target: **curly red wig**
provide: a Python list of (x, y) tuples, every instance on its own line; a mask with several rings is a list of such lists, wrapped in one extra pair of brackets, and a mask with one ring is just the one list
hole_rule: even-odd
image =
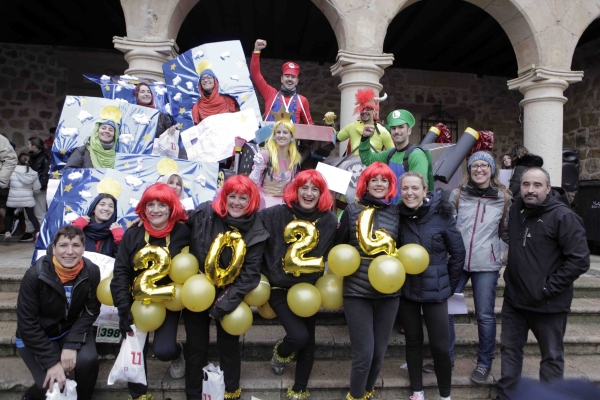
[(303, 186), (309, 181), (318, 188), (320, 193), (319, 200), (317, 207), (319, 211), (323, 212), (331, 209), (333, 202), (332, 197), (329, 192), (326, 181), (318, 171), (312, 169), (303, 171), (296, 175), (295, 179), (287, 185), (284, 190), (284, 202), (291, 208), (293, 203), (298, 203), (298, 189)]
[(363, 89), (359, 89), (355, 94), (356, 106), (354, 110), (354, 114), (359, 114), (366, 106), (371, 107), (375, 110), (375, 114), (378, 114), (379, 110), (379, 102), (374, 100), (376, 96), (375, 91), (371, 88), (367, 88)]
[(375, 162), (365, 169), (361, 174), (358, 180), (356, 190), (356, 197), (361, 199), (363, 195), (367, 193), (368, 182), (372, 179), (380, 175), (384, 178), (387, 178), (389, 183), (389, 189), (385, 197), (385, 200), (389, 200), (395, 196), (397, 192), (397, 179), (394, 173), (388, 165), (380, 162)]
[(212, 203), (212, 207), (215, 212), (222, 217), (227, 216), (227, 197), (232, 193), (243, 194), (248, 195), (249, 200), (245, 215), (249, 215), (254, 213), (258, 210), (260, 203), (260, 193), (255, 183), (247, 177), (243, 175), (236, 175), (227, 179), (216, 198)]

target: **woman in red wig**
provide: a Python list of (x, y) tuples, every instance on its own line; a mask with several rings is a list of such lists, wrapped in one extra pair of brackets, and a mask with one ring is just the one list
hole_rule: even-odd
[(332, 204), (332, 199), (323, 176), (315, 170), (307, 170), (299, 173), (296, 177), (284, 190), (284, 204), (278, 205), (261, 210), (259, 216), (270, 236), (267, 241), (268, 252), (265, 252), (262, 273), (267, 276), (272, 288), (269, 304), (277, 315), (286, 332), (286, 336), (276, 344), (270, 366), (275, 375), (283, 375), (286, 362), (296, 359), (295, 383), (288, 390), (288, 399), (304, 399), (309, 397), (307, 386), (314, 360), (316, 316), (304, 318), (296, 315), (291, 311), (287, 303), (287, 290), (294, 285), (303, 282), (314, 284), (322, 274), (322, 268), (312, 273), (301, 273), (298, 277), (286, 272), (281, 264), (290, 245), (284, 241), (284, 231), (287, 225), (292, 222), (296, 223), (300, 222), (313, 225), (319, 233), (315, 248), (306, 254), (305, 257), (326, 257), (333, 243), (337, 226), (337, 219), (334, 213), (330, 211)]
[[(212, 246), (218, 246), (218, 235), (238, 232), (244, 244), (245, 253), (241, 268), (226, 275), (223, 279), (207, 277), (212, 280), (217, 280), (215, 302), (204, 312), (193, 312), (187, 309), (183, 310), (187, 341), (184, 351), (188, 370), (195, 373), (186, 374), (186, 394), (188, 399), (201, 399), (203, 376), (199, 371), (208, 364), (209, 328), (211, 318), (215, 319), (217, 330), (217, 344), (220, 357), (220, 367), (224, 372), (225, 390), (225, 399), (239, 399), (241, 395), (240, 381), (241, 361), (239, 346), (239, 336), (227, 333), (220, 325), (223, 317), (234, 311), (243, 300), (246, 294), (260, 283), (260, 269), (266, 241), (269, 235), (262, 223), (256, 216), (260, 201), (260, 195), (257, 187), (248, 177), (237, 175), (226, 180), (223, 187), (214, 201), (200, 204), (190, 215), (188, 222), (192, 227), (190, 251), (198, 259), (201, 271), (205, 273), (205, 261)], [(217, 262), (220, 269), (226, 269), (231, 265), (233, 256), (231, 247), (224, 247)]]
[[(189, 245), (190, 237), (190, 229), (185, 223), (187, 216), (175, 191), (165, 183), (156, 183), (147, 188), (136, 208), (136, 212), (144, 226), (133, 225), (127, 229), (123, 237), (116, 258), (114, 268), (114, 276), (111, 282), (111, 292), (114, 304), (118, 308), (119, 326), (123, 335), (127, 334), (132, 331), (133, 317), (131, 311), (133, 301), (131, 290), (134, 280), (143, 270), (134, 270), (134, 258), (138, 251), (149, 245), (161, 246), (167, 249), (171, 258), (180, 253), (183, 248)], [(154, 333), (154, 339), (153, 346), (154, 354), (159, 360), (171, 361), (170, 373), (173, 378), (181, 378), (185, 373), (185, 363), (181, 346), (176, 340), (177, 329), (180, 313), (167, 310), (165, 321)], [(128, 383), (128, 388), (132, 399), (152, 400), (153, 396), (148, 391), (147, 385), (136, 383)], [(168, 276), (155, 283), (160, 286), (170, 284), (171, 280)], [(149, 344), (147, 339), (144, 349), (144, 363), (145, 363)]]
[(353, 357), (350, 380), (350, 391), (346, 399), (367, 399), (373, 397), (374, 387), (379, 375), (399, 305), (400, 291), (390, 294), (384, 294), (373, 288), (368, 277), (369, 265), (374, 258), (385, 253), (367, 255), (361, 247), (357, 233), (357, 222), (362, 211), (370, 208), (374, 209), (373, 229), (383, 229), (397, 242), (398, 238), (399, 208), (391, 202), (397, 191), (397, 182), (395, 174), (388, 166), (380, 162), (374, 162), (358, 178), (355, 204), (349, 204), (343, 213), (335, 240), (335, 244), (350, 244), (357, 249), (361, 257), (360, 265), (356, 272), (344, 278), (343, 288), (344, 310), (349, 331)]

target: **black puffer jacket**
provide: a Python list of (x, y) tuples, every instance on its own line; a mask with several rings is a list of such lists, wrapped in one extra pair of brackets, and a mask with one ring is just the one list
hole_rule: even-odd
[(47, 188), (49, 178), (50, 160), (48, 155), (45, 150), (40, 150), (37, 152), (29, 152), (30, 160), (30, 167), (38, 173), (38, 177), (41, 185), (41, 190), (46, 190)]
[(440, 195), (436, 192), (429, 192), (426, 198), (426, 202), (413, 213), (404, 206), (400, 205), (400, 245), (415, 243), (421, 245), (428, 251), (430, 259), (429, 265), (425, 271), (417, 275), (407, 274), (405, 282), (401, 290), (401, 297), (416, 302), (440, 302), (452, 296), (462, 273), (466, 253), (462, 237), (456, 226), (456, 221), (453, 216), (452, 206), (449, 202), (441, 200)]
[(509, 190), (513, 193), (513, 198), (520, 197), (520, 181), (523, 174), (526, 169), (533, 167), (543, 167), (543, 158), (536, 155), (531, 154), (527, 154), (513, 161), (512, 167), (514, 168), (509, 184)]
[[(209, 314), (220, 321), (226, 315), (234, 311), (244, 298), (244, 296), (258, 285), (260, 281), (260, 273), (265, 244), (269, 235), (259, 218), (254, 218), (254, 222), (248, 231), (242, 233), (242, 237), (246, 245), (246, 252), (241, 272), (232, 284), (223, 288), (216, 287), (216, 300), (209, 310)], [(199, 205), (189, 216), (188, 223), (192, 228), (192, 236), (190, 246), (190, 252), (199, 260), (200, 270), (204, 273), (204, 265), (207, 254), (217, 234), (214, 230), (215, 219), (222, 219), (213, 209), (210, 202), (206, 202)]]
[(61, 350), (55, 341), (48, 341), (52, 337), (58, 337), (68, 331), (63, 349), (80, 349), (83, 343), (94, 338), (86, 336), (100, 312), (100, 304), (96, 295), (97, 287), (100, 281), (100, 272), (98, 267), (89, 260), (83, 257), (84, 265), (78, 276), (71, 282), (73, 287), (70, 306), (67, 301), (64, 286), (55, 272), (51, 253), (36, 261), (35, 265), (27, 270), (22, 280), (17, 301), (17, 331), (16, 336), (22, 340), (26, 348), (32, 351), (42, 368), (47, 369), (61, 361)]

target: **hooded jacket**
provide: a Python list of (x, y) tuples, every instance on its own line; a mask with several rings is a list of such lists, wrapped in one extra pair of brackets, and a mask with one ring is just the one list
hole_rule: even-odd
[(532, 167), (543, 167), (543, 158), (536, 155), (531, 154), (527, 154), (522, 157), (514, 160), (512, 167), (514, 168), (513, 173), (510, 179), (509, 185), (509, 189), (515, 198), (520, 196), (520, 184), (521, 178), (525, 170)]
[(41, 190), (46, 190), (49, 178), (50, 160), (48, 155), (45, 150), (42, 149), (37, 152), (29, 152), (30, 160), (30, 167), (38, 173), (39, 180), (41, 185)]
[(399, 241), (401, 245), (415, 243), (424, 247), (429, 254), (430, 263), (425, 271), (417, 275), (407, 274), (405, 282), (401, 289), (401, 297), (416, 302), (441, 302), (452, 296), (458, 284), (463, 268), (465, 257), (465, 249), (461, 235), (457, 228), (450, 203), (442, 200), (438, 192), (429, 192), (423, 205), (419, 207), (414, 215), (404, 213), (405, 207), (400, 206), (400, 234)]
[(55, 271), (51, 253), (38, 260), (35, 265), (27, 270), (21, 283), (17, 303), (17, 338), (21, 339), (26, 348), (32, 351), (40, 365), (46, 370), (61, 361), (61, 350), (56, 342), (48, 339), (60, 336), (66, 333), (66, 341), (62, 349), (80, 349), (84, 342), (95, 339), (87, 336), (100, 311), (100, 304), (95, 293), (100, 280), (100, 272), (98, 267), (89, 260), (84, 257), (84, 267), (73, 281), (73, 286), (70, 305), (68, 304), (64, 287)]
[(0, 185), (9, 185), (10, 177), (15, 168), (17, 164), (17, 155), (12, 146), (7, 138), (0, 134)]
[(10, 188), (8, 198), (6, 204), (8, 207), (15, 208), (24, 207), (28, 208), (36, 206), (35, 205), (34, 191), (36, 193), (40, 191), (41, 187), (38, 176), (38, 173), (33, 169), (23, 165), (17, 165), (13, 173), (10, 178)]
[(546, 313), (569, 312), (573, 296), (573, 282), (590, 268), (590, 255), (582, 219), (570, 209), (566, 195), (562, 188), (552, 188), (546, 199), (538, 206), (525, 213), (523, 198), (517, 198), (511, 208), (509, 229), (510, 247), (507, 266), (504, 275), (505, 282), (504, 299), (516, 308)]

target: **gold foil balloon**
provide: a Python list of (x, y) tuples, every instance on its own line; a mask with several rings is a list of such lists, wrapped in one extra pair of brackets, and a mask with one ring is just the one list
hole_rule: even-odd
[(286, 273), (291, 274), (297, 277), (301, 274), (309, 274), (323, 271), (324, 267), (323, 257), (306, 257), (306, 254), (312, 250), (317, 246), (319, 239), (319, 232), (313, 224), (307, 221), (299, 220), (294, 220), (285, 227), (283, 235), (286, 243), (292, 243), (288, 248), (283, 261), (283, 268)]
[[(373, 255), (384, 251), (388, 255), (395, 255), (396, 247), (395, 241), (385, 229), (378, 229), (373, 232), (373, 221), (375, 212), (375, 208), (367, 208), (361, 212), (357, 221), (357, 236), (361, 249), (368, 255)], [(375, 238), (372, 237), (374, 233)]]
[(343, 290), (343, 278), (339, 276), (331, 274), (327, 274), (318, 279), (315, 286), (320, 293), (322, 301), (320, 307), (330, 310), (336, 309), (342, 306), (343, 302), (342, 292)]
[(360, 254), (356, 248), (347, 244), (341, 244), (333, 247), (329, 253), (328, 258), (328, 265), (332, 273), (341, 277), (351, 275), (359, 268), (361, 259), (360, 258)]
[(246, 294), (244, 298), (244, 302), (250, 306), (258, 307), (263, 305), (269, 300), (270, 296), (271, 289), (270, 284), (267, 278), (261, 273), (261, 279), (257, 287), (252, 290)]
[(253, 316), (252, 312), (249, 307), (246, 303), (242, 301), (234, 311), (224, 316), (221, 322), (221, 325), (224, 330), (231, 335), (238, 336), (244, 333), (249, 330), (252, 325), (253, 320)]
[[(208, 278), (213, 284), (221, 288), (234, 282), (241, 270), (243, 264), (246, 251), (246, 246), (241, 234), (237, 231), (229, 231), (227, 232), (218, 234), (211, 245), (205, 260), (205, 271)], [(230, 247), (233, 249), (231, 262), (226, 269), (219, 268), (219, 258), (224, 247)]]
[(188, 279), (183, 285), (181, 295), (182, 302), (187, 309), (194, 312), (200, 312), (209, 308), (214, 302), (216, 291), (214, 285), (208, 280), (206, 276), (202, 274), (198, 274)]
[(297, 283), (288, 290), (287, 299), (288, 305), (293, 313), (304, 318), (309, 317), (317, 313), (320, 307), (322, 299), (319, 291), (315, 286), (308, 283)]
[(139, 300), (133, 302), (131, 309), (135, 324), (137, 329), (144, 332), (150, 332), (154, 331), (160, 327), (164, 321), (166, 316), (166, 308), (162, 302), (150, 302), (146, 304)]
[(368, 275), (369, 281), (374, 288), (378, 291), (385, 294), (389, 294), (397, 292), (402, 286), (405, 280), (406, 276), (403, 265), (394, 257), (386, 255), (382, 255), (375, 258), (371, 263), (368, 270)]
[(182, 284), (189, 278), (199, 273), (199, 265), (198, 261), (195, 256), (189, 253), (180, 253), (173, 258), (171, 262), (171, 267), (169, 273), (169, 277), (175, 282)]
[(164, 306), (171, 311), (182, 311), (185, 307), (183, 303), (181, 294), (183, 285), (180, 283), (171, 283), (175, 288), (175, 294), (173, 299), (169, 300), (163, 301)]
[(262, 317), (266, 319), (273, 319), (277, 317), (276, 313), (274, 311), (270, 306), (268, 302), (267, 302), (261, 306), (257, 307), (258, 312), (261, 316)]
[(395, 256), (403, 265), (407, 274), (411, 274), (415, 275), (423, 272), (427, 269), (430, 260), (428, 252), (423, 246), (416, 244), (406, 244), (398, 249)]
[(99, 301), (103, 304), (109, 306), (115, 306), (113, 301), (112, 296), (110, 289), (110, 284), (113, 276), (109, 276), (100, 282), (97, 287), (96, 294)]
[(173, 285), (156, 286), (156, 282), (167, 276), (170, 270), (171, 260), (169, 252), (163, 247), (151, 245), (147, 245), (141, 249), (135, 254), (133, 262), (134, 264), (134, 270), (144, 269), (145, 271), (138, 275), (134, 281), (133, 288), (133, 296), (135, 300), (149, 300), (156, 301), (171, 300), (174, 296), (175, 289)]

